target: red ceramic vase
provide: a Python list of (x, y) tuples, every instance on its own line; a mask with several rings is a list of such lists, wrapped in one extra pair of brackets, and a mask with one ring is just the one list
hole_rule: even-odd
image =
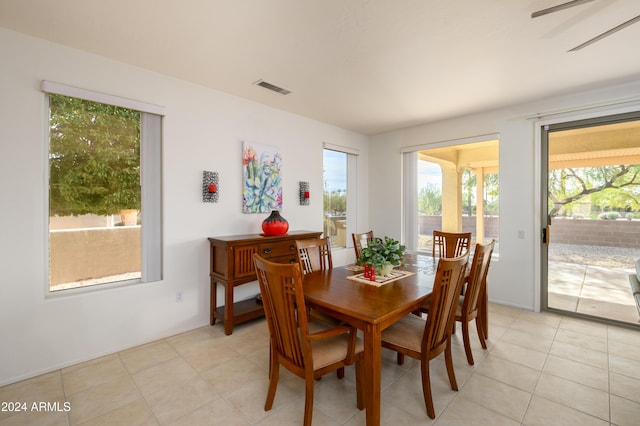
[(271, 236), (284, 235), (288, 232), (289, 225), (286, 219), (283, 218), (277, 210), (273, 210), (269, 217), (268, 217), (262, 222), (262, 226), (263, 232), (265, 236)]

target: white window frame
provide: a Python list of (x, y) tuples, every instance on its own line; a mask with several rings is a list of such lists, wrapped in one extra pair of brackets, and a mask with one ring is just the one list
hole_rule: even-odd
[[(94, 291), (140, 283), (161, 281), (163, 276), (162, 259), (162, 119), (164, 115), (164, 107), (48, 81), (42, 81), (41, 91), (45, 93), (45, 141), (45, 206), (44, 219), (46, 223), (45, 230), (45, 245), (47, 252), (45, 259), (46, 280), (45, 280), (46, 297), (75, 294), (81, 292)], [(141, 231), (141, 278), (55, 291), (50, 291), (49, 274), (49, 180), (49, 153), (50, 149), (49, 130), (49, 94), (55, 94), (137, 110), (141, 113), (140, 132), (141, 206), (141, 221), (143, 225)]]

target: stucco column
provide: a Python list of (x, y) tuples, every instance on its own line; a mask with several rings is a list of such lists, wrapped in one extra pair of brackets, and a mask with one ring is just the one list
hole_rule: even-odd
[(442, 230), (445, 232), (462, 232), (462, 194), (461, 190), (462, 180), (462, 173), (458, 171), (455, 165), (450, 163), (441, 163), (442, 173)]

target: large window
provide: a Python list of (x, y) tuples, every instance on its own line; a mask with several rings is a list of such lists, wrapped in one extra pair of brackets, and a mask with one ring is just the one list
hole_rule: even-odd
[(485, 242), (495, 238), (498, 242), (499, 203), (498, 152), (498, 139), (470, 142), (433, 148), (426, 148), (415, 151), (407, 151), (404, 157), (406, 194), (414, 193), (416, 197), (405, 197), (405, 209), (410, 213), (405, 215), (405, 240), (409, 248), (430, 253), (432, 248), (432, 236), (434, 230), (442, 230), (446, 232), (471, 232), (474, 241)]
[(330, 238), (332, 247), (348, 247), (352, 246), (351, 233), (355, 232), (356, 185), (355, 185), (357, 152), (346, 150), (335, 147), (329, 147), (325, 144), (323, 152), (323, 183), (324, 187), (323, 198), (323, 225), (324, 235)]
[(160, 177), (161, 116), (115, 103), (121, 99), (49, 83), (43, 83), (49, 105), (49, 198), (49, 231), (48, 236), (49, 258), (49, 274), (48, 291), (53, 292), (103, 284), (154, 281), (161, 278)]

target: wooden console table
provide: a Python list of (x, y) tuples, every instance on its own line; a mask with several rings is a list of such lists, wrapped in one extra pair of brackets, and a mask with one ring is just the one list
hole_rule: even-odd
[[(210, 245), (210, 322), (212, 326), (217, 319), (223, 320), (226, 335), (232, 334), (234, 325), (259, 317), (264, 316), (263, 306), (252, 299), (234, 303), (234, 287), (257, 280), (252, 258), (254, 252), (271, 261), (281, 263), (297, 263), (295, 240), (319, 238), (322, 232), (302, 231), (290, 231), (287, 235), (266, 237), (259, 234), (239, 235), (208, 238)], [(225, 292), (225, 302), (224, 306), (217, 308), (216, 283), (223, 284)]]

